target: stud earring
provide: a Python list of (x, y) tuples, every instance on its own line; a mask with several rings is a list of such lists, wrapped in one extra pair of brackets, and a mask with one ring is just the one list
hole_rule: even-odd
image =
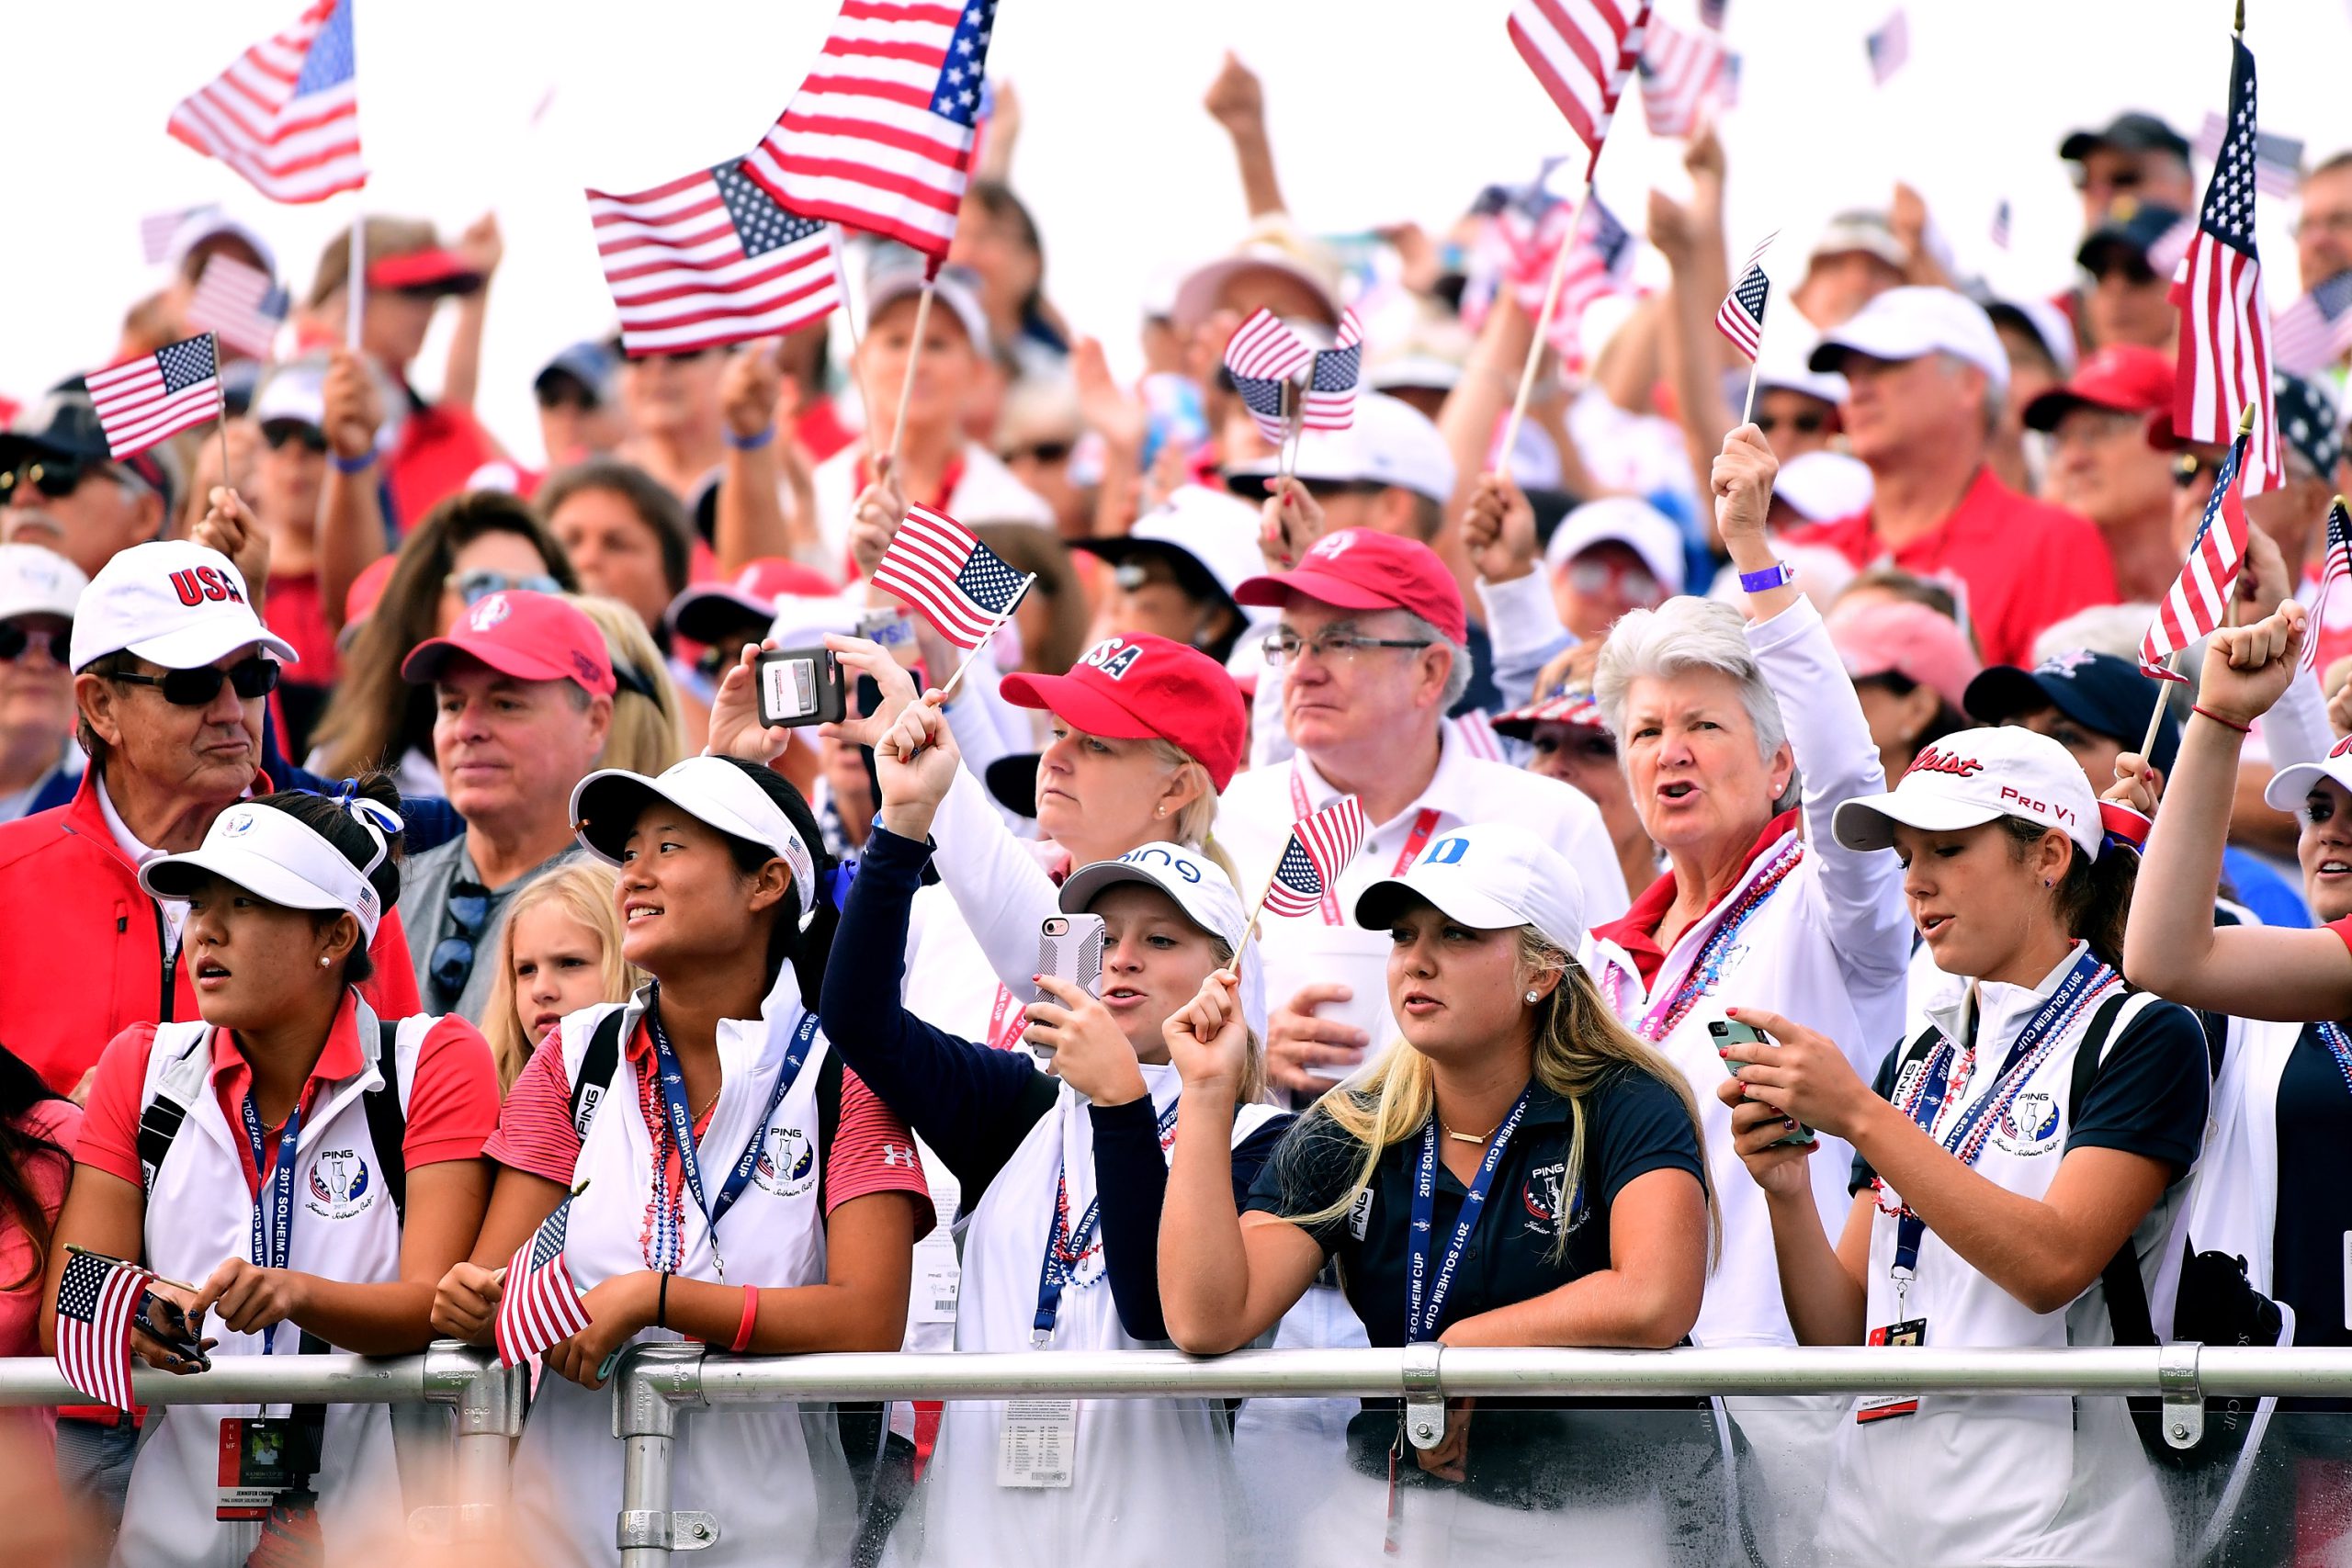
[(1540, 998), (1540, 994), (1538, 990), (1532, 988), (1525, 993), (1525, 1002), (1531, 1005), (1536, 1003)]
[(319, 959), (319, 966), (322, 968), (330, 967), (332, 961), (331, 956), (322, 954)]

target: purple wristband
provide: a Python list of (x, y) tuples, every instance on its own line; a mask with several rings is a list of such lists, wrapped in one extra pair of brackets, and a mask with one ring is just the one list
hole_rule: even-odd
[(723, 439), (729, 447), (742, 451), (755, 450), (769, 446), (777, 433), (773, 424), (763, 431), (750, 437), (739, 437), (730, 430), (723, 431)]
[(1796, 576), (1795, 569), (1783, 561), (1775, 561), (1771, 567), (1763, 570), (1740, 574), (1739, 581), (1743, 591), (1752, 593), (1770, 592), (1792, 582)]

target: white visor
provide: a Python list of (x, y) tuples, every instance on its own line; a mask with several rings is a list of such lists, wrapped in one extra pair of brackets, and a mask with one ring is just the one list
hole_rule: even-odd
[(809, 849), (784, 812), (736, 763), (720, 757), (686, 758), (653, 778), (619, 769), (598, 770), (582, 778), (571, 795), (571, 811), (579, 841), (598, 859), (617, 866), (628, 836), (651, 797), (668, 801), (710, 829), (768, 848), (788, 864), (798, 897), (799, 927), (805, 931), (816, 909), (815, 863)]
[[(360, 922), (366, 945), (372, 946), (384, 911), (369, 877), (322, 835), (284, 810), (243, 801), (231, 807), (214, 821), (198, 851), (159, 858), (141, 868), (140, 883), (153, 897), (172, 901), (191, 898), (199, 874), (209, 873), (270, 903), (292, 909), (348, 911)], [(362, 808), (380, 815), (370, 826), (399, 831), (398, 817), (372, 802), (360, 802)]]

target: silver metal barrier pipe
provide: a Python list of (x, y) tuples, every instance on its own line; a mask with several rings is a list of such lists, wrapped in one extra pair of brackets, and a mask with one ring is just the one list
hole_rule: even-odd
[(429, 1517), (412, 1520), (418, 1533), (454, 1542), (477, 1542), (503, 1538), (512, 1444), (519, 1436), (527, 1402), (527, 1375), (524, 1368), (501, 1368), (492, 1350), (442, 1340), (430, 1347), (424, 1359), (427, 1398), (455, 1406), (455, 1434), (447, 1505), (418, 1511)]
[(718, 1526), (707, 1513), (678, 1514), (673, 1510), (672, 1472), (678, 1410), (704, 1404), (701, 1388), (705, 1348), (685, 1341), (636, 1346), (625, 1353), (612, 1379), (614, 1436), (624, 1444), (622, 1495), (615, 1530), (622, 1568), (660, 1568), (675, 1550), (695, 1550), (716, 1542)]
[(2198, 1379), (2203, 1393), (2209, 1396), (2352, 1396), (2352, 1351), (2311, 1348), (2264, 1348), (2205, 1345), (2198, 1349)]
[[(137, 1366), (132, 1374), (133, 1393), (140, 1404), (283, 1404), (311, 1402), (368, 1404), (414, 1403), (427, 1399), (425, 1356), (378, 1359), (339, 1353), (312, 1356), (221, 1357), (210, 1371), (180, 1376)], [(83, 1404), (88, 1398), (66, 1382), (50, 1358), (0, 1359), (0, 1405)]]

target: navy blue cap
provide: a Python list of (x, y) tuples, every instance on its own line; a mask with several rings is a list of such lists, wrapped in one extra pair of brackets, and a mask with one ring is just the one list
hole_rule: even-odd
[(2120, 197), (2098, 225), (2086, 238), (2077, 253), (2077, 264), (2094, 274), (2099, 273), (2110, 254), (2119, 248), (2145, 263), (2154, 248), (2180, 223), (2185, 214), (2168, 208)]
[[(1998, 725), (2051, 706), (2088, 729), (2117, 739), (2127, 750), (2138, 748), (2162, 692), (2162, 683), (2142, 673), (2133, 660), (2078, 649), (2052, 655), (2030, 670), (2015, 666), (1989, 666), (1971, 681), (1962, 694), (1966, 712), (1981, 724)], [(2169, 773), (2179, 739), (2179, 725), (2168, 713), (2159, 728), (2151, 761), (2159, 769)], [(2104, 789), (2111, 781), (2094, 781), (2095, 789)]]

